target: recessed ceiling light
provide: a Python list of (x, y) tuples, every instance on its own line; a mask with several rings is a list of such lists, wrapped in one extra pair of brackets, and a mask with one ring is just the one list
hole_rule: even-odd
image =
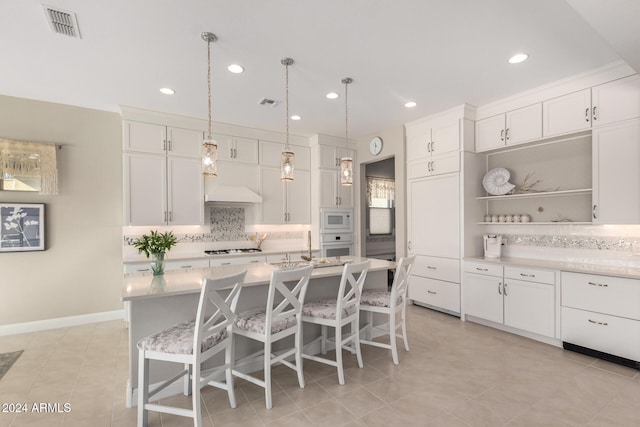
[(522, 53), (518, 53), (514, 55), (508, 60), (509, 63), (514, 64), (520, 63), (524, 61), (528, 58), (528, 54)]
[(161, 87), (160, 92), (166, 95), (171, 95), (175, 94), (175, 91), (173, 89), (169, 88), (162, 88)]
[(412, 108), (416, 106), (417, 105), (416, 102), (412, 101), (406, 103), (403, 105), (407, 108)]
[(301, 119), (301, 116), (297, 115), (292, 115), (291, 118), (292, 120), (296, 121)]
[(339, 97), (339, 94), (335, 92), (329, 92), (331, 93), (327, 93), (326, 96), (329, 99), (335, 99)]
[(237, 64), (232, 64), (228, 66), (228, 71), (230, 71), (232, 73), (238, 74), (243, 72), (244, 70), (245, 69), (241, 66)]

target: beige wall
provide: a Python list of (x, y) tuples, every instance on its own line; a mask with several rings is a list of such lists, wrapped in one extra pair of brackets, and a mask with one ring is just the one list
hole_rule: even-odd
[[(405, 159), (404, 126), (398, 126), (381, 131), (359, 140), (357, 144), (357, 160), (359, 165), (360, 177), (363, 177), (365, 173), (365, 164), (382, 160), (395, 156), (394, 162), (396, 185), (396, 257), (406, 256), (406, 184)], [(359, 196), (356, 196), (356, 200), (360, 205), (360, 224), (366, 224), (366, 209), (364, 209), (366, 201), (366, 179), (359, 179)], [(373, 156), (369, 151), (369, 141), (375, 136), (380, 136), (383, 140), (383, 150), (379, 155)], [(364, 248), (366, 238), (365, 233), (360, 233), (360, 243), (362, 248)]]
[(62, 149), (58, 150), (59, 195), (42, 195), (38, 193), (0, 191), (0, 202), (46, 203), (46, 251), (0, 253), (0, 325), (110, 311), (121, 309), (122, 247), (121, 241), (122, 225), (121, 119), (119, 114), (10, 97), (0, 96), (0, 138), (62, 144)]

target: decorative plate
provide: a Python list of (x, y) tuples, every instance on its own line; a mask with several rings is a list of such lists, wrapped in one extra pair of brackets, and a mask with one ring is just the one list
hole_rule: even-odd
[(508, 182), (510, 175), (509, 171), (504, 168), (496, 168), (487, 172), (484, 177), (482, 182), (483, 186), (488, 193), (492, 195), (502, 195), (506, 194), (513, 189), (515, 185)]

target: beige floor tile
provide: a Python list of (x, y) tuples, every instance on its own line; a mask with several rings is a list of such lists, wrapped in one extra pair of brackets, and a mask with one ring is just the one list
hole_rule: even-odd
[(301, 411), (281, 418), (276, 420), (272, 422), (265, 424), (270, 427), (313, 427), (315, 426), (307, 416)]
[[(311, 421), (315, 426), (322, 427), (331, 427), (340, 426), (348, 422), (354, 421), (355, 417), (350, 412), (345, 405), (349, 403), (340, 398), (340, 402), (334, 399), (329, 399), (304, 410), (303, 412)], [(342, 401), (344, 405), (340, 403)]]
[(342, 398), (340, 400), (350, 413), (359, 418), (375, 411), (380, 407), (385, 405), (385, 403), (370, 392), (363, 388), (347, 394)]
[(299, 409), (295, 401), (290, 398), (285, 392), (280, 392), (272, 396), (272, 409), (266, 409), (264, 396), (260, 399), (250, 401), (249, 403), (257, 415), (263, 423), (268, 423), (292, 414), (299, 411)]
[(210, 417), (215, 427), (262, 427), (265, 425), (248, 402), (238, 404), (237, 408), (232, 410), (212, 413)]
[(284, 390), (284, 391), (291, 399), (299, 409), (304, 409), (315, 405), (332, 397), (321, 385), (316, 382), (313, 382), (306, 384), (304, 390), (297, 387), (291, 387)]

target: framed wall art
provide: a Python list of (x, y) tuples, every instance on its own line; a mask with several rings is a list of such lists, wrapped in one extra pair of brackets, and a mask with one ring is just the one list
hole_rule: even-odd
[(0, 203), (0, 252), (31, 251), (45, 250), (45, 204), (7, 203)]

